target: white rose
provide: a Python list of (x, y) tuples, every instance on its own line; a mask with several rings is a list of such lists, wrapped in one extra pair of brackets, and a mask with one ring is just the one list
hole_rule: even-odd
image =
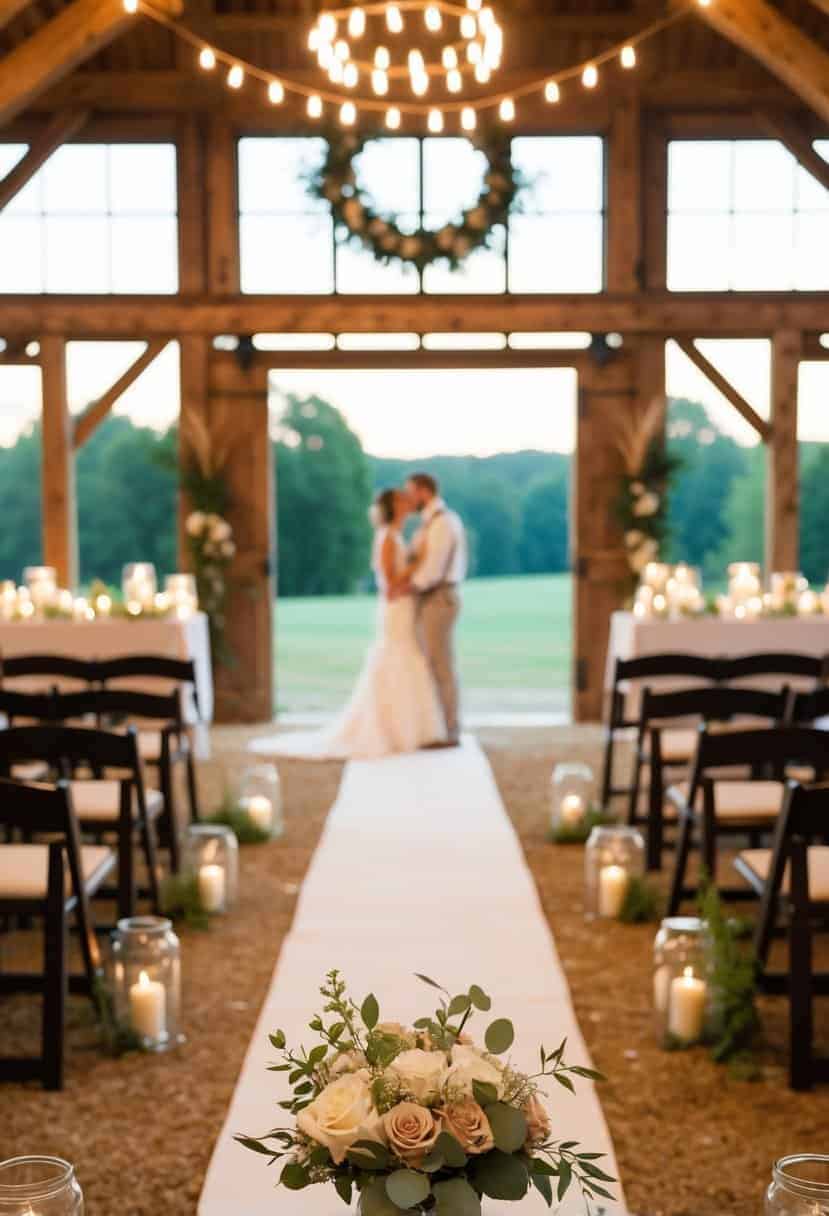
[(225, 540), (221, 546), (221, 552), (223, 556), (229, 559), (235, 555), (236, 551), (236, 544), (231, 540)]
[(364, 1069), (366, 1065), (366, 1059), (362, 1052), (352, 1051), (346, 1051), (338, 1054), (331, 1065), (328, 1073), (332, 1079)]
[(206, 518), (203, 512), (199, 511), (195, 511), (188, 516), (186, 522), (186, 529), (189, 535), (194, 536), (198, 536), (204, 529)]
[(446, 1079), (447, 1069), (445, 1055), (441, 1052), (429, 1052), (416, 1048), (399, 1053), (386, 1072), (398, 1080), (402, 1088), (420, 1101), (438, 1095)]
[(232, 535), (232, 529), (230, 524), (226, 521), (219, 517), (215, 517), (211, 525), (211, 539), (216, 542), (222, 542), (229, 539)]
[(635, 517), (646, 517), (653, 516), (659, 508), (660, 504), (660, 499), (658, 495), (652, 492), (648, 492), (639, 496), (632, 509)]
[(495, 1060), (482, 1054), (473, 1046), (457, 1045), (452, 1048), (451, 1057), (451, 1065), (448, 1076), (448, 1083), (453, 1095), (461, 1094), (465, 1097), (474, 1098), (473, 1082), (476, 1081), (494, 1086), (500, 1099), (504, 1094), (504, 1082), (502, 1068)]
[(637, 548), (645, 538), (645, 534), (638, 530), (631, 530), (625, 533), (625, 543), (630, 548)]
[(408, 236), (403, 239), (400, 251), (402, 257), (409, 259), (417, 258), (421, 252), (422, 247), (419, 238), (412, 236)]
[(330, 1083), (311, 1104), (297, 1115), (297, 1128), (312, 1140), (328, 1149), (335, 1164), (339, 1165), (343, 1162), (349, 1149), (359, 1140), (384, 1140), (381, 1118), (373, 1106), (368, 1073), (364, 1070), (337, 1078)]

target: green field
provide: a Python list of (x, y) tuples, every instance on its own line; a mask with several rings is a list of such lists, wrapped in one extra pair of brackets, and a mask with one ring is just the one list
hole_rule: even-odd
[[(466, 708), (481, 711), (565, 711), (569, 704), (569, 676), (571, 649), (571, 580), (569, 574), (471, 580), (464, 589), (459, 639), (460, 662)], [(351, 688), (371, 638), (376, 604), (374, 597), (364, 596), (279, 599), (277, 607), (277, 683), (279, 711), (295, 712), (330, 711), (341, 704)]]

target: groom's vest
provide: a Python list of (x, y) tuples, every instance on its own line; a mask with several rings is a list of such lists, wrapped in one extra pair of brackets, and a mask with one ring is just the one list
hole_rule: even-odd
[[(445, 587), (453, 587), (458, 584), (449, 580), (448, 576), (456, 557), (458, 548), (458, 537), (455, 531), (444, 566), (443, 572), (439, 580), (427, 588), (422, 594), (428, 595)], [(426, 526), (427, 535), (436, 519), (447, 514), (446, 508), (442, 507), (434, 512)]]

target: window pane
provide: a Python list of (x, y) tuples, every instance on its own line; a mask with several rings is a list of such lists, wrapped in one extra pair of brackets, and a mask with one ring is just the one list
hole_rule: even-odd
[(40, 219), (0, 215), (0, 281), (3, 291), (37, 293), (43, 291), (42, 241)]
[(112, 291), (126, 293), (174, 293), (178, 290), (177, 225), (175, 218), (157, 217), (149, 218), (115, 217), (112, 222)]
[(602, 289), (603, 275), (602, 222), (600, 215), (554, 215), (550, 216), (516, 215), (510, 221), (510, 290), (514, 292), (598, 292)]
[(415, 267), (395, 260), (386, 265), (378, 261), (373, 254), (353, 241), (341, 241), (336, 246), (337, 269), (337, 288), (339, 292), (355, 294), (368, 293), (395, 293), (416, 294), (420, 289), (419, 275)]
[[(506, 262), (504, 254), (505, 236), (503, 227), (497, 226), (491, 234), (491, 248), (480, 249), (469, 255), (458, 270), (452, 271), (446, 261), (431, 264), (424, 269), (423, 290), (429, 293), (500, 293), (506, 291)], [(437, 226), (441, 223), (439, 218)]]
[(13, 167), (21, 160), (28, 150), (28, 145), (21, 143), (16, 144), (12, 143), (0, 143), (0, 179), (10, 172)]
[(304, 182), (321, 166), (326, 150), (326, 141), (316, 138), (246, 138), (239, 141), (239, 203), (241, 212), (290, 213), (326, 212), (329, 206), (325, 201), (312, 199)]
[(731, 203), (731, 186), (732, 144), (726, 141), (680, 141), (669, 144), (669, 209), (673, 211), (684, 210), (716, 212), (729, 210)]
[(514, 169), (524, 177), (529, 187), (520, 195), (524, 209), (531, 212), (556, 211), (601, 211), (603, 204), (603, 141), (597, 137), (525, 137), (512, 140), (512, 160)]
[(783, 215), (737, 215), (734, 222), (734, 254), (731, 286), (738, 290), (790, 290), (794, 283), (793, 214)]
[(331, 216), (317, 214), (304, 216), (243, 216), (240, 225), (242, 291), (249, 293), (297, 293), (322, 294), (333, 292), (333, 237)]
[(47, 218), (44, 222), (45, 239), (46, 291), (58, 293), (107, 293), (110, 289), (110, 254), (108, 225), (95, 217)]
[[(803, 210), (816, 210), (829, 211), (829, 192), (809, 171), (797, 165), (796, 172), (796, 205)], [(829, 141), (826, 141), (826, 159), (829, 160)]]
[(472, 145), (469, 140), (461, 138), (426, 138), (423, 145), (424, 210), (432, 212), (444, 212), (450, 219), (457, 220), (463, 210), (475, 206), (482, 192), (484, 175), (487, 168), (487, 160), (483, 152)]
[(60, 148), (49, 158), (43, 169), (43, 209), (53, 214), (105, 214), (108, 209), (108, 193), (107, 148), (102, 145), (67, 145)]
[(111, 195), (110, 204), (113, 212), (175, 214), (177, 210), (176, 183), (176, 151), (173, 145), (113, 145), (110, 150)]
[[(16, 213), (21, 214), (37, 213), (40, 209), (40, 174), (35, 174), (33, 178), (21, 189), (0, 213), (0, 221), (3, 216)], [(19, 163), (29, 148), (26, 144), (0, 144), (0, 181)]]
[(743, 212), (760, 211), (767, 213), (774, 211), (791, 211), (794, 206), (794, 161), (790, 153), (779, 143), (772, 141), (749, 141), (738, 141), (734, 145), (734, 210)]
[(795, 248), (794, 286), (800, 290), (829, 290), (829, 239), (827, 239), (827, 226), (829, 222), (826, 215), (801, 215), (796, 217), (795, 238), (796, 243)]
[(420, 177), (418, 140), (411, 138), (388, 138), (368, 141), (354, 163), (358, 185), (370, 196), (375, 210), (386, 216), (396, 216), (404, 212), (420, 212)]
[(708, 216), (671, 215), (668, 221), (668, 289), (674, 291), (696, 291), (701, 290), (720, 291), (729, 290), (730, 236), (730, 216), (724, 214)]

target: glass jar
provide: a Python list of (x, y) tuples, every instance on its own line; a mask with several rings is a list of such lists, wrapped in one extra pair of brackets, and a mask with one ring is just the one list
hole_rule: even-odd
[(83, 1216), (84, 1204), (82, 1192), (75, 1175), (73, 1166), (60, 1158), (41, 1156), (16, 1157), (0, 1163), (0, 1216)]
[(127, 918), (119, 921), (112, 940), (113, 970), (113, 997), (115, 1017), (120, 1026), (136, 1035), (144, 1051), (165, 1052), (185, 1040), (179, 1029), (180, 1007), (180, 952), (179, 941), (169, 920), (159, 917), (148, 916)]
[(217, 824), (193, 824), (187, 828), (183, 844), (183, 866), (185, 874), (191, 875), (197, 884), (201, 906), (209, 914), (220, 914), (228, 912), (235, 903), (238, 889), (238, 844), (236, 836), (228, 826)]
[(765, 1216), (829, 1216), (829, 1156), (821, 1155), (798, 1154), (782, 1158), (774, 1164), (772, 1181), (766, 1193), (765, 1206)]
[(577, 832), (584, 827), (595, 796), (595, 785), (593, 772), (588, 765), (581, 763), (559, 763), (554, 767), (550, 788), (551, 806), (551, 826), (554, 834), (562, 832)]
[(153, 609), (157, 590), (157, 575), (153, 563), (139, 562), (125, 565), (122, 572), (122, 594), (128, 612), (132, 615), (139, 615), (142, 611)]
[(11, 580), (3, 580), (0, 584), (0, 619), (8, 621), (14, 619), (17, 609), (18, 596), (16, 584)]
[(39, 614), (54, 604), (57, 594), (57, 573), (55, 568), (46, 566), (32, 566), (24, 569), (23, 580), (28, 591), (35, 611)]
[(658, 1042), (674, 1046), (689, 1046), (703, 1039), (707, 1027), (709, 1003), (708, 975), (708, 946), (705, 922), (695, 917), (671, 917), (663, 920), (654, 942), (654, 1007)]
[(166, 576), (163, 604), (166, 609), (170, 611), (179, 619), (187, 619), (197, 612), (199, 605), (195, 575), (184, 573), (178, 573)]
[(769, 607), (776, 612), (792, 611), (796, 609), (801, 593), (808, 588), (808, 582), (801, 572), (783, 571), (772, 572), (769, 581)]
[(587, 842), (585, 854), (585, 912), (588, 917), (618, 919), (622, 911), (631, 883), (642, 880), (645, 872), (645, 843), (641, 832), (629, 826), (598, 826), (593, 828)]
[(280, 836), (284, 830), (280, 775), (274, 764), (260, 764), (246, 769), (240, 781), (239, 796), (239, 808), (247, 817), (254, 828), (273, 837)]

